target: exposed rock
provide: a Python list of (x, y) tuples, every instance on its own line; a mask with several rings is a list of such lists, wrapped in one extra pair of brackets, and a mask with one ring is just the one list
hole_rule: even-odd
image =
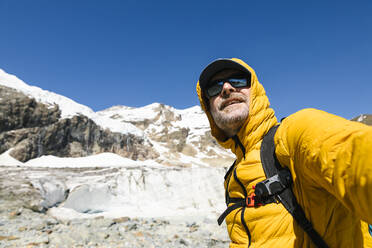
[(18, 160), (23, 162), (45, 155), (53, 155), (63, 157), (79, 157), (96, 154), (104, 152), (111, 152), (136, 160), (152, 159), (158, 157), (158, 153), (154, 151), (150, 143), (146, 141), (144, 137), (139, 137), (132, 134), (126, 134), (116, 133), (103, 129), (90, 119), (84, 115), (75, 116), (70, 119), (59, 119), (61, 113), (56, 105), (51, 108), (32, 99), (12, 89), (0, 86), (0, 125), (1, 129), (0, 138), (0, 154), (11, 148), (15, 148), (11, 151), (10, 155)]
[(36, 100), (28, 97), (21, 93), (13, 89), (4, 86), (0, 86), (0, 132), (23, 128), (40, 127), (46, 126), (51, 124), (57, 122), (60, 117), (61, 113), (57, 105), (51, 106), (47, 106), (41, 103), (36, 102)]
[[(198, 106), (183, 110), (178, 110), (163, 104), (155, 103), (139, 108), (117, 106), (95, 113), (87, 107), (79, 104), (69, 99), (50, 92), (34, 88), (25, 91), (22, 87), (10, 88), (12, 84), (4, 84), (8, 86), (0, 86), (0, 154), (8, 151), (7, 155), (21, 162), (47, 155), (62, 157), (82, 157), (105, 152), (110, 152), (135, 160), (154, 160), (165, 165), (189, 167), (193, 165), (204, 165), (209, 164), (210, 159), (214, 160), (219, 158), (232, 161), (234, 156), (229, 152), (223, 149), (217, 144), (211, 136), (207, 119)], [(26, 87), (24, 82), (18, 82), (22, 85)]]
[[(149, 125), (157, 122), (162, 124), (165, 128), (172, 126), (172, 122), (176, 121), (181, 119), (181, 116), (174, 113), (170, 108), (170, 107), (163, 104), (157, 104), (153, 109), (154, 112), (157, 113), (155, 117), (129, 121), (129, 123), (130, 123), (143, 130), (148, 129)], [(114, 115), (110, 117), (114, 119), (120, 119), (124, 117), (117, 114)]]
[(372, 125), (372, 114), (363, 114), (359, 116), (352, 119), (352, 121), (355, 121), (363, 123), (368, 125)]
[[(61, 157), (82, 157), (105, 152), (110, 152), (135, 160), (148, 160), (152, 159), (164, 165), (189, 167), (193, 165), (215, 165), (209, 161), (221, 159), (226, 160), (228, 165), (234, 159), (232, 154), (219, 146), (211, 136), (207, 119), (198, 106), (183, 110), (178, 110), (163, 104), (155, 103), (139, 108), (116, 106), (96, 113), (62, 96), (41, 90), (26, 91), (0, 86), (0, 154), (8, 151), (7, 155), (23, 162), (46, 155), (51, 155)], [(37, 98), (43, 97), (42, 103), (30, 97), (31, 95)], [(73, 112), (70, 108), (76, 109)]]
[(122, 223), (130, 221), (130, 218), (128, 217), (118, 217), (120, 218), (116, 218), (112, 220), (116, 223), (114, 224), (121, 223)]
[[(235, 157), (228, 151), (220, 147), (220, 146), (211, 135), (208, 121), (205, 115), (199, 107), (195, 107), (184, 110), (178, 110), (163, 104), (155, 103), (139, 108), (132, 108), (124, 106), (115, 106), (105, 110), (98, 112), (100, 116), (105, 116), (114, 120), (135, 125), (139, 129), (143, 130), (145, 134), (154, 145), (161, 155), (156, 161), (164, 165), (188, 167), (193, 165), (193, 158), (198, 157), (203, 164), (225, 166), (221, 163), (214, 163), (215, 160), (226, 161), (225, 167), (231, 164)], [(181, 159), (185, 157), (189, 157), (192, 159)]]

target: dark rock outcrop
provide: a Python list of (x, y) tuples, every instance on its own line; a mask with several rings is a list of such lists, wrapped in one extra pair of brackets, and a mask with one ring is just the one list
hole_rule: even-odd
[(47, 106), (12, 89), (0, 86), (0, 154), (13, 147), (10, 155), (22, 162), (45, 155), (53, 155), (63, 157), (78, 157), (96, 154), (104, 152), (111, 152), (136, 160), (140, 160), (156, 158), (158, 155), (152, 148), (150, 143), (146, 143), (145, 138), (129, 134), (114, 133), (109, 130), (104, 130), (93, 121), (87, 117), (82, 115), (73, 117), (70, 119), (60, 119), (61, 114), (58, 106)]
[(368, 125), (372, 125), (372, 115), (370, 114), (364, 114), (362, 115), (361, 115), (352, 119), (352, 121), (357, 121)]
[(36, 100), (28, 97), (21, 93), (20, 93), (13, 89), (4, 86), (0, 86), (0, 132), (23, 128), (40, 127), (46, 126), (51, 124), (57, 122), (60, 117), (61, 112), (56, 104), (51, 108), (41, 103), (36, 102)]

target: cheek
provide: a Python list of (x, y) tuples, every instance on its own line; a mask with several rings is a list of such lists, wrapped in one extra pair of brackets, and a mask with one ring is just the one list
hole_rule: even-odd
[(249, 100), (250, 96), (250, 88), (242, 88), (240, 91), (240, 93), (244, 94)]
[(209, 102), (209, 106), (211, 111), (213, 111), (217, 109), (218, 103), (217, 99), (214, 97), (210, 99)]
[(246, 104), (248, 105), (250, 104), (251, 92), (250, 88), (244, 88), (240, 90), (240, 93), (244, 95)]

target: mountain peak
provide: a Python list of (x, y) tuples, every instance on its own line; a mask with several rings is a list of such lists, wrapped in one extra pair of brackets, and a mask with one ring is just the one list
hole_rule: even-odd
[[(14, 133), (10, 139), (3, 140), (4, 145), (0, 151), (4, 152), (13, 147), (18, 147), (9, 154), (19, 157), (23, 162), (33, 158), (45, 155), (64, 156), (86, 156), (106, 152), (110, 152), (137, 160), (155, 159), (156, 162), (165, 165), (191, 166), (196, 165), (204, 166), (213, 165), (218, 161), (218, 166), (228, 166), (232, 161), (232, 154), (219, 146), (212, 138), (207, 118), (199, 106), (195, 106), (180, 110), (158, 102), (137, 108), (119, 105), (97, 112), (66, 97), (37, 87), (28, 85), (16, 77), (1, 70), (0, 75), (0, 94), (5, 94), (0, 99), (3, 103), (5, 109), (11, 109), (15, 107), (7, 100), (6, 94), (16, 94), (14, 90), (18, 91), (16, 106), (21, 106), (24, 111), (20, 111), (19, 116), (8, 116), (18, 114), (10, 112), (4, 118), (3, 123), (8, 123), (12, 119), (14, 123), (13, 128), (5, 131)], [(18, 142), (13, 138), (22, 136), (27, 135), (26, 141)], [(32, 148), (32, 154), (26, 154), (26, 150)], [(22, 122), (29, 126), (21, 126)], [(227, 162), (221, 164), (221, 160)]]
[(81, 114), (90, 117), (94, 114), (94, 111), (90, 108), (84, 105), (78, 103), (69, 98), (40, 88), (35, 86), (31, 86), (27, 84), (23, 81), (15, 76), (7, 73), (3, 70), (0, 71), (0, 85), (10, 88), (14, 89), (32, 98), (41, 103), (52, 106), (56, 104), (60, 106), (62, 118), (66, 118)]

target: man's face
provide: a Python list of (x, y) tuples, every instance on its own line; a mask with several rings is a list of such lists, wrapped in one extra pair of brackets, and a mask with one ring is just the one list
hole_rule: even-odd
[[(214, 96), (209, 99), (210, 111), (213, 118), (217, 126), (223, 130), (230, 137), (236, 134), (244, 123), (247, 118), (248, 118), (249, 112), (250, 86), (245, 87), (241, 88), (235, 88), (226, 80), (223, 85), (222, 90), (218, 95)], [(237, 75), (243, 74), (239, 71), (230, 69), (229, 70), (225, 70), (218, 73), (213, 76), (210, 81), (213, 82), (226, 79), (232, 78)]]

